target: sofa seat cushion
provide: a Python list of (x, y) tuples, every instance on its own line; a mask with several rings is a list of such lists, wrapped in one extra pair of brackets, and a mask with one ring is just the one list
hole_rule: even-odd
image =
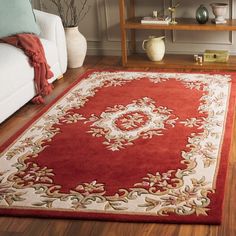
[[(10, 45), (6, 44), (0, 43), (0, 63), (1, 67), (0, 74), (0, 78), (1, 84), (4, 84), (4, 86), (0, 86), (0, 102), (10, 96), (22, 87), (24, 87), (27, 83), (31, 83), (34, 79), (34, 72), (33, 68), (29, 64), (27, 56), (23, 52), (22, 50)], [(58, 77), (60, 72), (56, 46), (54, 43), (44, 39), (40, 39), (44, 48), (47, 61), (51, 68), (54, 74), (52, 81), (57, 77)]]

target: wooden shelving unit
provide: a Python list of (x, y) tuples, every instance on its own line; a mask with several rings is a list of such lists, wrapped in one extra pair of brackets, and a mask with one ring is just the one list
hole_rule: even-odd
[[(198, 24), (195, 19), (189, 18), (183, 18), (177, 19), (178, 24), (161, 25), (147, 24), (141, 24), (141, 17), (135, 17), (135, 0), (129, 0), (129, 4), (127, 18), (125, 12), (126, 12), (127, 4), (128, 0), (119, 0), (120, 20), (121, 37), (122, 57), (122, 65), (128, 67), (146, 67), (169, 68), (183, 68), (211, 70), (229, 70), (236, 71), (236, 56), (230, 56), (230, 57), (227, 63), (205, 63), (204, 61), (202, 65), (200, 65), (194, 62), (192, 55), (179, 55), (173, 54), (165, 55), (163, 60), (159, 62), (153, 62), (149, 60), (145, 54), (136, 54), (136, 38), (135, 36), (136, 30), (145, 30), (149, 29), (164, 30), (173, 30), (204, 31), (236, 31), (236, 20), (227, 20), (227, 24), (221, 24), (219, 25), (213, 24), (209, 21), (208, 23), (204, 24)], [(131, 31), (131, 49), (134, 55), (128, 56), (127, 51), (127, 31)]]

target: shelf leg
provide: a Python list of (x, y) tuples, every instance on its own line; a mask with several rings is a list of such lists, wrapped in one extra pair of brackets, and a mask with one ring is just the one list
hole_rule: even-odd
[[(131, 32), (131, 48), (133, 53), (136, 53), (136, 33), (135, 29), (132, 29)], [(134, 18), (135, 16), (135, 0), (130, 0), (130, 5), (129, 14), (129, 18)]]
[(120, 18), (120, 24), (121, 38), (121, 42), (122, 58), (122, 66), (125, 66), (127, 63), (127, 45), (126, 43), (127, 39), (125, 25), (125, 0), (119, 0), (119, 4)]

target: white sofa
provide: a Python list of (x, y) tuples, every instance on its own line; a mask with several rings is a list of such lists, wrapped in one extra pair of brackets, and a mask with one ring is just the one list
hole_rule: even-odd
[[(0, 43), (0, 123), (1, 123), (35, 96), (34, 79), (34, 69), (29, 65), (27, 56), (23, 52), (23, 51), (8, 44)], [(61, 20), (58, 16), (35, 10), (36, 21), (39, 26), (41, 32), (39, 36), (44, 48), (47, 61), (50, 66), (53, 73), (54, 73), (54, 77), (50, 79), (50, 83), (63, 75), (67, 67), (67, 56), (65, 38), (64, 30), (62, 25)]]

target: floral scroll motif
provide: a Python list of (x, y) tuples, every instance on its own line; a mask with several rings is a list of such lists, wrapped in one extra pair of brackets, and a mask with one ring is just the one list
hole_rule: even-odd
[(166, 107), (158, 106), (160, 107), (155, 106), (155, 102), (151, 99), (147, 97), (146, 97), (136, 100), (126, 106), (121, 105), (117, 105), (108, 108), (98, 117), (93, 114), (86, 123), (91, 122), (90, 129), (87, 133), (91, 133), (95, 137), (100, 137), (104, 136), (106, 140), (102, 143), (107, 146), (108, 150), (115, 151), (119, 151), (127, 146), (134, 145), (134, 141), (139, 138), (150, 139), (154, 136), (159, 136), (163, 135), (164, 130), (175, 126), (176, 120), (179, 120), (176, 116), (172, 114), (172, 110), (171, 110)]
[[(92, 72), (75, 86), (42, 116), (37, 120), (0, 155), (0, 205), (4, 207), (8, 206), (27, 207), (35, 209), (46, 209), (57, 210), (112, 213), (117, 212), (122, 212), (126, 214), (157, 215), (165, 216), (170, 214), (181, 215), (207, 215), (211, 209), (209, 193), (215, 193), (215, 178), (217, 174), (220, 158), (219, 154), (224, 133), (224, 129), (230, 86), (230, 75), (144, 72), (128, 72), (120, 71), (108, 72)], [(89, 133), (95, 137), (103, 137), (105, 147), (112, 151), (118, 151), (134, 144), (137, 139), (150, 139), (164, 134), (166, 129), (174, 128), (178, 124), (188, 128), (194, 127), (201, 132), (192, 133), (188, 138), (186, 144), (186, 150), (182, 150), (180, 154), (182, 169), (169, 170), (164, 173), (159, 172), (149, 173), (128, 189), (120, 189), (112, 196), (106, 195), (106, 184), (97, 179), (79, 184), (65, 194), (61, 190), (62, 186), (56, 184), (53, 179), (55, 174), (51, 168), (37, 165), (34, 161), (43, 150), (49, 147), (52, 140), (60, 131), (61, 126), (79, 122), (83, 125), (89, 125)], [(157, 104), (150, 97), (145, 97), (132, 101), (127, 105), (114, 104), (99, 115), (92, 114), (88, 117), (84, 117), (79, 113), (79, 109), (85, 106), (90, 99), (95, 96), (97, 91), (103, 87), (109, 87), (124, 86), (128, 83), (138, 81), (143, 79), (147, 80), (156, 85), (174, 80), (180, 83), (188, 90), (197, 90), (201, 92), (200, 104), (198, 108), (199, 114), (204, 114), (201, 118), (191, 117), (181, 121), (170, 108)], [(72, 114), (71, 109), (77, 111)]]

